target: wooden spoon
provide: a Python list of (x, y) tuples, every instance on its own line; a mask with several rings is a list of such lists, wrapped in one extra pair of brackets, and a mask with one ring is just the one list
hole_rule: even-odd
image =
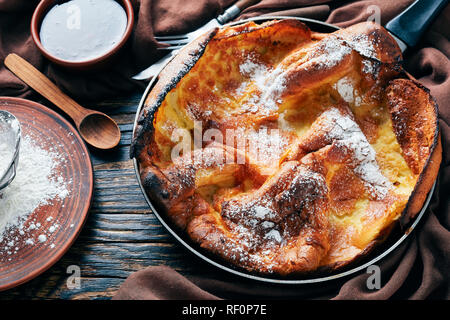
[(43, 74), (28, 62), (16, 54), (9, 54), (5, 59), (4, 64), (9, 69), (18, 77), (27, 84), (57, 106), (73, 119), (79, 132), (84, 140), (93, 147), (104, 150), (113, 148), (117, 146), (120, 140), (121, 134), (120, 130), (116, 122), (104, 113), (84, 108), (77, 103), (65, 94)]

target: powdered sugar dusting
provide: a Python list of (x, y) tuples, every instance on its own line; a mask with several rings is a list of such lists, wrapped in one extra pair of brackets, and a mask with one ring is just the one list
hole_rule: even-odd
[(376, 154), (374, 149), (369, 143), (357, 123), (348, 115), (344, 115), (336, 108), (331, 108), (323, 113), (322, 116), (326, 121), (328, 134), (328, 138), (336, 141), (338, 145), (346, 148), (352, 151), (354, 158), (355, 164), (354, 172), (363, 180), (371, 195), (377, 199), (383, 199), (388, 193), (392, 186), (391, 182), (387, 178), (383, 176), (376, 160)]
[[(283, 70), (281, 66), (274, 69), (266, 66), (263, 64), (255, 62), (255, 58), (250, 55), (246, 59), (239, 67), (240, 72), (244, 77), (248, 77), (250, 83), (254, 83), (256, 87), (256, 91), (244, 101), (242, 108), (243, 111), (255, 113), (259, 112), (263, 114), (267, 114), (271, 111), (276, 110), (278, 106), (282, 101), (279, 99), (285, 88), (285, 79), (283, 75)], [(237, 92), (242, 93), (244, 88), (246, 88), (249, 84), (245, 82), (245, 85), (238, 88)]]
[(353, 35), (349, 38), (344, 39), (352, 48), (363, 56), (374, 59), (378, 58), (377, 57), (377, 55), (374, 44), (370, 38), (367, 34), (355, 34), (357, 35)]
[(264, 266), (270, 271), (273, 267), (277, 256), (277, 249), (283, 247), (291, 238), (291, 232), (299, 233), (299, 220), (291, 224), (287, 222), (297, 219), (308, 219), (309, 214), (315, 218), (317, 213), (317, 201), (326, 198), (327, 189), (325, 179), (322, 175), (304, 167), (298, 166), (285, 171), (272, 182), (268, 192), (256, 197), (243, 194), (239, 200), (231, 200), (222, 205), (222, 215), (229, 223), (229, 227), (234, 237), (224, 242), (218, 242), (214, 244), (220, 251), (229, 253), (233, 259), (244, 265), (248, 263), (252, 265), (264, 262)]
[(240, 73), (245, 76), (249, 77), (252, 81), (255, 81), (258, 87), (263, 87), (265, 83), (266, 76), (270, 69), (264, 65), (263, 64), (259, 64), (254, 62), (251, 57), (248, 57), (246, 61), (239, 66)]
[(251, 130), (247, 132), (245, 137), (247, 141), (249, 149), (250, 155), (257, 161), (270, 165), (274, 163), (279, 158), (286, 148), (288, 144), (288, 139), (281, 135), (279, 129), (269, 129), (266, 127), (261, 127), (257, 130)]
[(330, 36), (320, 42), (319, 43), (317, 49), (312, 52), (312, 58), (316, 58), (312, 61), (320, 68), (329, 68), (333, 67), (337, 65), (346, 57), (352, 53), (352, 49), (346, 45), (343, 41), (334, 35), (330, 35)]
[(362, 61), (363, 65), (362, 71), (367, 74), (376, 75), (377, 70), (378, 70), (374, 62), (369, 60), (364, 60)]
[(281, 235), (280, 234), (278, 230), (273, 229), (271, 230), (265, 234), (264, 238), (268, 240), (271, 240), (277, 243), (281, 243), (282, 241)]
[(334, 84), (334, 88), (336, 89), (343, 99), (345, 101), (349, 103), (353, 103), (355, 99), (354, 96), (354, 88), (353, 84), (349, 78), (345, 77), (340, 79)]

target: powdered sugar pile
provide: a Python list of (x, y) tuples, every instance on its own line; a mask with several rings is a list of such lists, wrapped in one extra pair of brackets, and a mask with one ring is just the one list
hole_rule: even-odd
[(351, 80), (346, 77), (339, 79), (334, 86), (334, 87), (339, 93), (345, 102), (350, 103), (354, 102), (354, 87), (351, 81)]
[[(245, 101), (242, 110), (254, 113), (259, 112), (263, 114), (266, 114), (277, 109), (278, 104), (281, 103), (280, 97), (285, 88), (285, 81), (282, 68), (280, 67), (273, 69), (263, 64), (255, 62), (255, 58), (250, 55), (246, 59), (239, 67), (240, 73), (245, 77), (249, 78), (249, 81), (254, 83), (257, 89), (257, 91)], [(242, 94), (249, 85), (249, 82), (245, 82), (237, 89), (237, 94)]]
[(391, 183), (387, 178), (383, 176), (376, 160), (376, 154), (374, 149), (369, 143), (357, 123), (347, 115), (343, 115), (337, 108), (331, 108), (323, 113), (321, 117), (326, 119), (328, 138), (337, 142), (337, 145), (347, 148), (352, 151), (354, 157), (355, 165), (354, 172), (363, 180), (371, 195), (378, 199), (383, 199), (392, 187)]
[(321, 68), (329, 68), (333, 67), (337, 65), (347, 56), (351, 54), (352, 49), (346, 45), (343, 41), (334, 35), (330, 35), (330, 36), (318, 43), (317, 50), (313, 51), (312, 58), (316, 58), (312, 61)]
[(9, 231), (16, 229), (22, 230), (27, 217), (38, 208), (45, 205), (51, 204), (53, 200), (64, 200), (68, 195), (67, 182), (61, 177), (56, 175), (56, 169), (63, 161), (62, 157), (54, 152), (48, 152), (40, 147), (29, 137), (25, 136), (22, 140), (21, 145), (20, 158), (16, 176), (13, 182), (6, 188), (0, 192), (0, 242), (7, 238)]
[(251, 57), (247, 57), (249, 58), (243, 63), (239, 66), (240, 73), (245, 76), (250, 77), (251, 80), (255, 81), (255, 82), (259, 88), (264, 87), (267, 73), (268, 73), (270, 69), (264, 65), (262, 64), (258, 64), (253, 61)]
[(373, 41), (371, 40), (367, 34), (356, 34), (358, 35), (353, 35), (349, 38), (346, 38), (345, 41), (356, 51), (363, 56), (374, 59), (377, 59), (377, 55)]
[(333, 86), (334, 89), (336, 89), (344, 101), (350, 104), (354, 104), (356, 106), (360, 106), (362, 101), (361, 97), (358, 95), (358, 91), (355, 88), (353, 83), (351, 79), (347, 77), (340, 78)]

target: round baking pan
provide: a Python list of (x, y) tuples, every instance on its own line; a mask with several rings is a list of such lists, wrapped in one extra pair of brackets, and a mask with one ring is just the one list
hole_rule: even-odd
[[(357, 273), (378, 262), (385, 257), (393, 252), (411, 233), (418, 224), (425, 213), (431, 199), (435, 187), (436, 181), (433, 185), (427, 197), (421, 210), (410, 223), (409, 227), (401, 230), (398, 226), (393, 230), (385, 242), (381, 244), (366, 256), (352, 263), (347, 267), (332, 273), (320, 273), (301, 276), (284, 277), (280, 276), (261, 275), (249, 272), (234, 266), (207, 252), (194, 243), (186, 236), (177, 231), (170, 220), (164, 215), (160, 215), (157, 208), (148, 197), (143, 186), (140, 176), (139, 164), (135, 158), (133, 158), (134, 167), (138, 182), (145, 198), (152, 211), (160, 222), (172, 235), (178, 241), (190, 251), (200, 258), (212, 265), (223, 270), (245, 278), (264, 282), (282, 284), (305, 284), (329, 281), (348, 276)], [(294, 19), (299, 20), (306, 24), (311, 30), (324, 33), (330, 33), (340, 29), (339, 27), (319, 21), (306, 18), (283, 16), (265, 16), (247, 19), (227, 24), (226, 26), (231, 26), (241, 24), (249, 21), (262, 22), (275, 19)], [(162, 66), (158, 74), (149, 83), (142, 97), (137, 111), (133, 129), (133, 136), (134, 136), (139, 116), (144, 105), (148, 95), (158, 80), (159, 74), (164, 68), (174, 57), (171, 58), (166, 64)]]

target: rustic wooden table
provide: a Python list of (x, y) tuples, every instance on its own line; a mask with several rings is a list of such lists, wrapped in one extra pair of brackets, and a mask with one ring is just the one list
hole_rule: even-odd
[[(137, 181), (132, 161), (129, 158), (129, 149), (135, 115), (142, 93), (138, 92), (127, 97), (100, 103), (97, 108), (113, 117), (119, 124), (123, 136), (118, 149), (110, 152), (97, 152), (90, 149), (94, 170), (94, 200), (83, 230), (78, 239), (61, 260), (48, 270), (33, 280), (13, 289), (0, 293), (0, 300), (11, 299), (110, 299), (122, 283), (132, 272), (140, 270), (148, 266), (167, 265), (185, 275), (213, 274), (219, 271), (196, 257), (178, 243), (164, 228), (151, 211), (144, 198)], [(73, 265), (79, 266), (81, 274), (80, 289), (69, 289), (67, 281), (71, 274), (67, 268)], [(51, 106), (49, 102), (43, 102), (44, 105)], [(85, 107), (94, 107), (85, 103)]]

